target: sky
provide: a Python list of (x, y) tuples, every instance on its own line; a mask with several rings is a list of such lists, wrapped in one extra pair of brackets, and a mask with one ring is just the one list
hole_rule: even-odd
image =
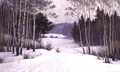
[(52, 3), (56, 5), (56, 6), (53, 10), (52, 8), (52, 12), (55, 12), (58, 16), (58, 18), (49, 18), (49, 20), (50, 20), (54, 23), (73, 23), (74, 19), (70, 16), (65, 16), (66, 10), (64, 9), (70, 6), (70, 3), (65, 0), (51, 0), (54, 2)]

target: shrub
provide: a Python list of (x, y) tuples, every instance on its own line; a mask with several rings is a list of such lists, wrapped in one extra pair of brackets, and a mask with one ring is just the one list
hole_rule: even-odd
[(52, 46), (52, 44), (48, 43), (47, 44), (45, 47), (46, 50), (50, 50), (53, 49)]
[(105, 52), (106, 54), (105, 50), (101, 50), (98, 54), (99, 57), (105, 57)]
[(98, 59), (99, 59), (103, 58), (101, 59), (105, 58), (105, 53), (106, 49), (104, 49), (100, 48), (100, 50), (96, 52), (97, 51), (92, 50), (92, 55), (94, 55), (98, 57)]
[(2, 57), (0, 57), (0, 63), (3, 63), (5, 59)]
[(55, 38), (58, 38), (58, 36), (55, 36)]
[(26, 59), (30, 59), (30, 58), (29, 54), (24, 54), (23, 58)]
[(6, 52), (6, 48), (4, 47), (0, 47), (0, 52)]
[(54, 38), (54, 36), (50, 36), (50, 38)]
[(92, 51), (92, 55), (98, 56), (96, 55), (98, 54), (94, 51)]
[(44, 47), (46, 46), (42, 45), (44, 44), (39, 42), (39, 45), (36, 46), (36, 49), (46, 48)]
[(112, 43), (112, 47), (111, 52), (109, 56), (111, 59), (112, 57), (113, 62), (115, 59), (120, 60), (120, 42), (119, 41), (115, 41)]
[(59, 53), (60, 51), (59, 47), (58, 49), (57, 47), (56, 52)]

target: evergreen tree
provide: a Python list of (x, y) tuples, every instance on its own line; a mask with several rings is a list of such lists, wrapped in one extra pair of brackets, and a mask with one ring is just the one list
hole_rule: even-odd
[(74, 22), (74, 26), (73, 26), (71, 34), (72, 34), (73, 39), (77, 42), (79, 42), (79, 36), (80, 38), (79, 33), (79, 28), (77, 24), (75, 23), (77, 22)]
[(36, 34), (43, 33), (41, 34), (46, 34), (47, 33), (52, 29), (53, 29), (54, 26), (51, 21), (49, 21), (45, 15), (42, 14), (44, 13), (38, 13), (36, 16), (35, 20), (36, 24)]

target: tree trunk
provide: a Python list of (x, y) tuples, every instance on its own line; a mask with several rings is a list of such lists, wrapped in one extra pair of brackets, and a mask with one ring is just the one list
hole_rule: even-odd
[[(33, 52), (35, 52), (36, 45), (35, 40), (36, 35), (35, 37), (36, 28), (36, 26), (35, 22), (36, 24), (35, 20), (35, 16), (37, 15), (33, 14)], [(36, 1), (34, 0), (33, 1), (34, 5), (34, 9), (35, 7)]]
[(88, 42), (88, 37), (87, 24), (85, 20), (85, 36), (86, 42), (88, 49), (88, 54), (91, 54), (90, 49), (89, 40)]
[(81, 46), (83, 50), (83, 54), (85, 54), (85, 51), (82, 38), (81, 28), (80, 24), (78, 24), (79, 28), (79, 32), (80, 38), (79, 37), (80, 41), (80, 46)]
[(20, 51), (21, 56), (22, 54), (22, 49), (24, 40), (25, 34), (25, 26), (26, 14), (26, 0), (25, 1), (25, 8), (23, 20), (23, 24), (22, 27), (23, 25), (22, 36), (21, 44)]

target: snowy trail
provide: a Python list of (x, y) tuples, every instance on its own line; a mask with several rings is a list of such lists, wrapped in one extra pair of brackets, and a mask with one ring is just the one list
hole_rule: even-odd
[[(54, 53), (52, 54), (45, 55), (35, 58), (36, 59), (24, 60), (19, 62), (11, 63), (6, 63), (5, 67), (6, 65), (6, 68), (5, 68), (3, 63), (2, 65), (1, 63), (0, 68), (3, 68), (0, 71), (1, 72), (9, 72), (7, 71), (12, 72), (120, 72), (120, 65), (114, 64), (105, 64), (98, 60), (97, 59), (95, 56), (84, 55), (72, 54), (64, 54), (66, 53), (57, 54), (59, 53), (55, 54)], [(9, 68), (7, 68), (8, 65)]]

